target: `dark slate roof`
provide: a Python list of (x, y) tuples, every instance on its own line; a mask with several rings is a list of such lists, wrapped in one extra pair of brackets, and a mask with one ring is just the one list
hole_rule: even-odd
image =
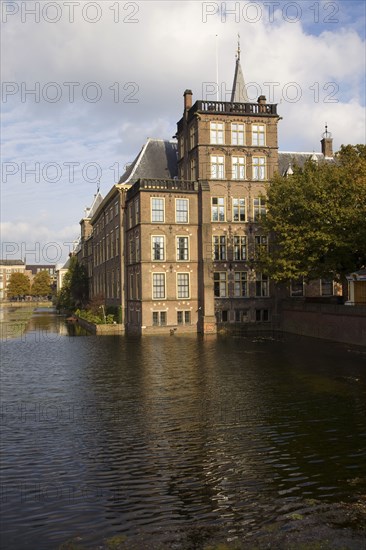
[(34, 276), (36, 274), (38, 270), (47, 270), (51, 268), (54, 269), (56, 268), (55, 264), (52, 265), (48, 264), (34, 264), (30, 265), (26, 265), (26, 269), (27, 271), (31, 271)]
[(21, 265), (25, 265), (24, 261), (20, 260), (6, 260), (0, 259), (0, 265), (6, 266)]
[(174, 179), (178, 175), (177, 164), (177, 144), (173, 141), (149, 138), (144, 146), (138, 155), (119, 180), (119, 184), (129, 184), (131, 185), (140, 179), (146, 178), (153, 179)]
[(296, 166), (303, 167), (306, 161), (314, 156), (320, 161), (332, 162), (334, 159), (325, 158), (322, 153), (300, 152), (302, 153), (294, 152), (280, 152), (280, 150), (278, 155), (279, 159), (279, 175), (285, 175), (291, 163), (292, 169), (296, 164)]
[(92, 218), (100, 204), (102, 203), (103, 199), (102, 195), (98, 192), (94, 197), (93, 202), (88, 213), (88, 217), (91, 218)]

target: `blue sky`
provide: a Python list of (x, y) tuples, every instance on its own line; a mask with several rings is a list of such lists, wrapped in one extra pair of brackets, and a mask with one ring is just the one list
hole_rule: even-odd
[(246, 80), (254, 96), (258, 89), (268, 97), (271, 91), (283, 119), (279, 125), (279, 147), (285, 151), (319, 151), (321, 135), (327, 122), (337, 150), (344, 143), (365, 143), (365, 3), (360, 1), (232, 2), (165, 1), (133, 2), (91, 2), (79, 0), (72, 9), (61, 0), (57, 2), (2, 2), (2, 141), (1, 222), (2, 258), (24, 258), (26, 251), (28, 263), (61, 261), (66, 258), (72, 242), (79, 234), (79, 222), (86, 206), (90, 205), (100, 179), (101, 192), (105, 195), (149, 137), (170, 139), (182, 114), (184, 89), (192, 88), (195, 100), (203, 98), (216, 79), (216, 42), (218, 51), (220, 91), (224, 94), (231, 90), (238, 32), (241, 38), (241, 59)]

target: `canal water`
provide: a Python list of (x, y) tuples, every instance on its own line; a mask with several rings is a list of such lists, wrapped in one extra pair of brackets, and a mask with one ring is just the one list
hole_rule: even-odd
[(37, 310), (23, 330), (2, 330), (1, 403), (1, 467), (2, 479), (1, 549), (52, 549), (71, 539), (84, 548), (100, 548), (107, 537), (124, 536), (128, 548), (205, 548), (211, 542), (241, 543), (243, 548), (294, 548), (303, 541), (327, 540), (332, 548), (366, 548), (366, 349), (285, 335), (277, 339), (256, 337), (241, 338), (186, 336), (87, 336), (50, 310)]

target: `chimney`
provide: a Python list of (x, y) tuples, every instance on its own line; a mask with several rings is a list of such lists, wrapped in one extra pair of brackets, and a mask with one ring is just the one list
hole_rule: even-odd
[(258, 97), (259, 111), (260, 112), (266, 112), (266, 97), (263, 95), (262, 95)]
[(321, 151), (325, 158), (333, 158), (333, 140), (332, 135), (329, 131), (328, 133), (328, 128), (326, 124), (325, 128), (325, 132), (322, 134), (321, 147)]
[(192, 106), (192, 91), (188, 89), (184, 91), (184, 108), (185, 114)]

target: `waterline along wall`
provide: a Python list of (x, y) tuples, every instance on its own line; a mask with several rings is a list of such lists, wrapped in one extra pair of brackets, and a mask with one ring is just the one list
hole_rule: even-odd
[(331, 340), (356, 345), (366, 346), (366, 306), (347, 306), (343, 305), (299, 302), (289, 302), (285, 301), (281, 304), (280, 329), (286, 332), (312, 337)]

